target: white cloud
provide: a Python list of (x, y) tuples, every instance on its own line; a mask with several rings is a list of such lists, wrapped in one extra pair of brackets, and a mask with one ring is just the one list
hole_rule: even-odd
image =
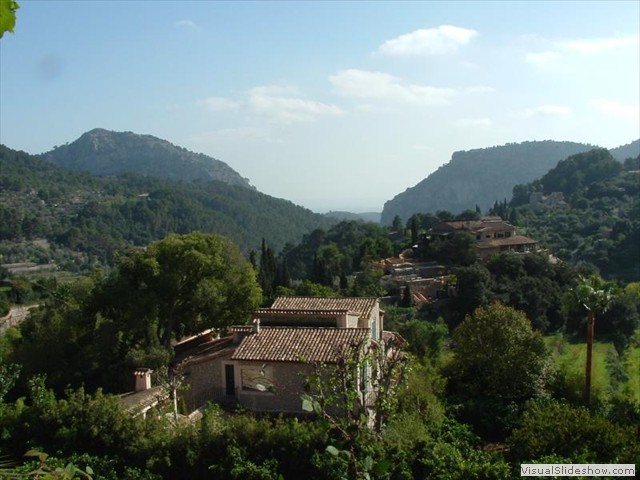
[(492, 125), (491, 119), (487, 118), (463, 118), (452, 121), (451, 124), (457, 127), (488, 127)]
[(568, 54), (577, 52), (584, 54), (593, 54), (630, 47), (636, 47), (640, 46), (640, 35), (632, 35), (630, 36), (601, 38), (583, 39), (572, 39), (560, 40), (552, 42), (553, 50), (527, 53), (525, 58), (527, 62), (537, 66), (543, 66), (556, 63)]
[(200, 30), (200, 28), (194, 21), (186, 19), (183, 20), (175, 21), (174, 25), (179, 28), (181, 28), (193, 30)]
[(202, 132), (192, 135), (189, 140), (197, 144), (209, 144), (216, 145), (223, 141), (232, 142), (263, 141), (270, 137), (264, 129), (255, 127), (243, 126), (245, 127), (226, 128)]
[(545, 104), (537, 107), (529, 108), (514, 115), (517, 117), (523, 117), (527, 118), (539, 116), (566, 116), (572, 114), (572, 109), (566, 106)]
[(349, 97), (364, 98), (409, 103), (428, 105), (440, 105), (447, 104), (451, 98), (459, 94), (454, 89), (405, 84), (398, 78), (386, 73), (351, 69), (338, 72), (328, 78), (336, 93)]
[(465, 94), (476, 94), (494, 92), (493, 88), (481, 86), (475, 86), (459, 89), (410, 84), (405, 83), (399, 78), (386, 73), (352, 69), (339, 71), (328, 78), (334, 88), (334, 92), (342, 96), (382, 101), (430, 106), (447, 104), (455, 97)]
[(482, 86), (473, 86), (469, 87), (466, 87), (460, 91), (462, 92), (460, 93), (469, 94), (473, 94), (492, 93), (496, 91), (496, 89), (492, 87)]
[(345, 113), (337, 106), (316, 101), (304, 99), (296, 87), (285, 85), (267, 85), (253, 87), (246, 92), (246, 98), (240, 101), (236, 101), (221, 97), (209, 97), (198, 100), (198, 104), (211, 111), (215, 112), (236, 111), (241, 109), (282, 123), (290, 123), (304, 121), (310, 121), (322, 116), (337, 116)]
[(344, 113), (338, 106), (326, 104), (321, 102), (300, 98), (297, 94), (297, 89), (291, 87), (290, 86), (261, 86), (250, 89), (248, 93), (248, 104), (255, 113), (268, 117), (280, 122), (289, 123), (304, 121), (311, 121), (322, 116), (338, 116)]
[(394, 56), (431, 55), (440, 55), (455, 52), (461, 46), (465, 45), (474, 37), (479, 33), (474, 30), (448, 25), (442, 25), (436, 28), (420, 29), (397, 37), (386, 41), (378, 48), (377, 53)]
[(556, 61), (560, 59), (562, 55), (558, 52), (552, 51), (544, 51), (546, 52), (530, 53), (526, 54), (526, 62), (536, 65), (545, 65)]
[(640, 45), (640, 35), (635, 35), (633, 36), (617, 37), (590, 39), (579, 39), (563, 41), (558, 44), (560, 48), (570, 51), (576, 51), (587, 54), (592, 53), (599, 53), (605, 51)]
[(272, 96), (290, 96), (297, 97), (301, 95), (301, 93), (298, 87), (291, 85), (264, 85), (260, 86), (254, 87), (248, 91), (249, 95)]
[(640, 123), (640, 107), (622, 103), (603, 98), (592, 99), (591, 103), (594, 107), (603, 113), (629, 120), (630, 120), (636, 123)]
[(198, 101), (198, 103), (204, 106), (209, 110), (216, 112), (225, 111), (235, 111), (240, 107), (240, 103), (235, 101), (220, 97), (208, 97)]

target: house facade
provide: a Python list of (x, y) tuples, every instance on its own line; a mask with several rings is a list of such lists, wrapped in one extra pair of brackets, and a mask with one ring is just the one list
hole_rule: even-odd
[[(301, 399), (308, 377), (321, 365), (337, 365), (346, 358), (361, 356), (371, 349), (383, 345), (392, 333), (384, 331), (384, 313), (377, 298), (346, 298), (278, 297), (270, 308), (263, 308), (254, 312), (251, 325), (231, 327), (231, 335), (224, 338), (218, 338), (210, 331), (175, 344), (176, 357), (186, 388), (181, 394), (189, 412), (209, 402), (241, 406), (251, 411), (296, 414), (303, 413)], [(375, 393), (368, 391), (369, 382), (364, 377), (360, 383), (365, 404)]]

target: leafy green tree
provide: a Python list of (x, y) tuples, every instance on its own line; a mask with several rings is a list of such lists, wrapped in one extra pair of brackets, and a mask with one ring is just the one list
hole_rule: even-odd
[(267, 246), (265, 239), (263, 237), (262, 241), (260, 261), (258, 273), (258, 281), (265, 297), (270, 298), (273, 293), (273, 289), (275, 288), (277, 268), (274, 254), (271, 248)]
[(15, 336), (11, 342), (12, 346), (9, 358), (23, 367), (24, 377), (28, 378), (37, 374), (45, 374), (49, 384), (60, 391), (68, 385), (79, 385), (84, 381), (91, 383), (89, 379), (98, 372), (103, 373), (112, 369), (112, 357), (103, 357), (103, 352), (111, 352), (118, 347), (112, 337), (107, 345), (101, 346), (102, 332), (97, 325), (96, 318), (88, 310), (87, 306), (91, 301), (96, 280), (89, 277), (82, 277), (76, 281), (58, 285), (51, 292), (51, 296), (39, 308), (31, 310), (28, 316), (19, 327), (20, 335)]
[(321, 246), (316, 253), (314, 264), (314, 273), (313, 280), (316, 282), (326, 286), (334, 286), (336, 278), (342, 274), (342, 264), (344, 257), (337, 245), (334, 243)]
[(457, 295), (454, 306), (460, 315), (460, 319), (472, 312), (478, 307), (486, 305), (493, 297), (492, 289), (493, 285), (491, 274), (487, 268), (480, 264), (474, 264), (467, 267), (463, 267), (456, 269), (457, 287)]
[(415, 214), (413, 215), (412, 215), (408, 223), (409, 223), (409, 227), (411, 232), (411, 241), (412, 245), (416, 244), (418, 240), (419, 226), (419, 221)]
[(545, 192), (561, 191), (566, 195), (570, 195), (582, 188), (595, 182), (612, 178), (620, 172), (623, 168), (622, 164), (613, 158), (608, 150), (599, 148), (586, 152), (573, 155), (564, 160), (558, 162), (557, 166), (544, 175), (540, 181), (544, 187)]
[[(105, 316), (116, 321), (124, 314), (137, 330), (153, 325), (162, 346), (168, 348), (173, 338), (196, 333), (206, 328), (218, 328), (223, 329), (232, 324), (244, 321), (260, 303), (261, 295), (254, 270), (235, 245), (223, 237), (195, 232), (187, 235), (171, 235), (162, 240), (153, 243), (144, 250), (133, 250), (119, 259), (117, 271), (107, 283), (104, 293), (106, 302), (101, 309)], [(140, 317), (131, 318), (131, 312), (138, 312)], [(147, 323), (140, 325), (140, 321)]]
[(592, 354), (595, 328), (595, 323), (596, 315), (600, 315), (608, 310), (614, 297), (614, 284), (605, 281), (598, 275), (593, 275), (587, 278), (580, 277), (578, 285), (571, 292), (573, 301), (587, 311), (587, 350), (585, 368), (585, 377), (584, 400), (585, 404), (589, 405), (591, 401)]
[(400, 232), (404, 229), (403, 224), (401, 217), (397, 214), (393, 219), (392, 224), (391, 226), (394, 231)]
[(435, 361), (442, 351), (445, 340), (450, 332), (441, 317), (435, 322), (429, 322), (418, 319), (411, 320), (398, 325), (398, 331), (408, 343), (407, 350), (421, 359), (427, 358)]
[(18, 2), (14, 0), (0, 0), (0, 39), (6, 31), (13, 33), (16, 21), (16, 12), (19, 8)]
[(33, 294), (33, 290), (31, 282), (25, 277), (16, 277), (10, 281), (11, 291), (11, 296), (14, 303), (19, 304), (24, 304), (28, 302), (32, 299)]
[(541, 334), (533, 330), (529, 321), (523, 313), (499, 303), (495, 303), (485, 307), (480, 307), (470, 315), (456, 328), (453, 335), (455, 355), (451, 367), (451, 374), (457, 391), (468, 397), (480, 396), (506, 400), (520, 401), (544, 393), (552, 375), (550, 357)]
[(479, 220), (480, 218), (479, 208), (476, 204), (476, 208), (475, 210), (467, 209), (456, 215), (455, 218), (456, 221), (466, 221)]
[(276, 294), (279, 295), (296, 295), (300, 296), (323, 297), (333, 298), (338, 296), (337, 292), (331, 288), (305, 279), (304, 281), (294, 287), (295, 288), (278, 287)]
[(16, 364), (0, 364), (0, 413), (2, 409), (2, 402), (4, 401), (4, 397), (13, 387), (19, 375), (20, 371), (20, 366)]
[(599, 323), (599, 333), (603, 334), (611, 338), (619, 354), (622, 354), (637, 329), (640, 328), (640, 316), (638, 309), (640, 302), (634, 301), (633, 296), (629, 294), (626, 288), (614, 297), (607, 311), (602, 314)]
[(636, 463), (640, 455), (640, 444), (637, 440), (637, 427), (628, 423), (619, 425), (598, 414), (583, 407), (570, 405), (554, 401), (532, 401), (527, 407), (508, 441), (511, 448), (510, 456), (515, 462), (533, 463), (545, 457), (552, 454), (561, 456), (564, 460), (559, 463)]

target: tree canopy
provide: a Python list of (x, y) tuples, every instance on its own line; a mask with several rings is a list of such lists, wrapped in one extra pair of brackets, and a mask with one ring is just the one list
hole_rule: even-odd
[(541, 332), (534, 331), (524, 313), (499, 303), (487, 306), (478, 308), (459, 325), (454, 332), (455, 354), (452, 366), (453, 378), (458, 390), (466, 395), (511, 400), (522, 400), (542, 393), (550, 379), (550, 359)]
[[(117, 271), (103, 289), (103, 302), (100, 308), (109, 318), (127, 318), (134, 323), (142, 319), (155, 324), (161, 345), (168, 347), (172, 339), (195, 333), (207, 328), (224, 328), (245, 318), (261, 303), (261, 292), (256, 280), (255, 272), (236, 246), (224, 237), (196, 232), (186, 235), (171, 235), (162, 240), (153, 243), (145, 250), (132, 250), (117, 261)], [(135, 318), (130, 318), (131, 312), (136, 312)]]

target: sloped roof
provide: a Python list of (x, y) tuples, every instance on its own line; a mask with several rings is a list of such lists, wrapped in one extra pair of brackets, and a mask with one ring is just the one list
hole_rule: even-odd
[(493, 230), (516, 229), (512, 225), (498, 217), (484, 217), (479, 220), (446, 221), (441, 222), (432, 227), (432, 231), (437, 232), (456, 230), (464, 230), (472, 232), (476, 232), (489, 230)]
[(511, 237), (494, 239), (493, 239), (482, 242), (477, 243), (476, 245), (478, 249), (506, 246), (529, 245), (534, 245), (538, 243), (537, 241), (521, 235)]
[(346, 349), (355, 348), (370, 337), (370, 331), (366, 328), (332, 328), (280, 327), (261, 327), (259, 332), (251, 334), (244, 338), (232, 356), (231, 360), (254, 361), (291, 362), (321, 362), (334, 363), (342, 358)]
[(191, 345), (189, 348), (184, 348), (175, 351), (174, 364), (184, 361), (191, 362), (191, 361), (218, 354), (233, 347), (233, 337), (229, 336), (218, 339), (212, 339)]
[(296, 316), (326, 316), (333, 317), (351, 313), (361, 314), (359, 312), (351, 312), (346, 309), (335, 310), (327, 309), (319, 309), (315, 310), (307, 309), (287, 309), (265, 308), (260, 308), (253, 313), (253, 317), (259, 318), (264, 317)]
[(130, 411), (137, 409), (141, 411), (145, 408), (152, 406), (158, 402), (167, 398), (168, 396), (167, 392), (164, 390), (162, 386), (157, 386), (148, 389), (136, 392), (128, 392), (119, 396), (121, 403), (125, 410)]
[(277, 310), (323, 311), (347, 311), (355, 313), (362, 317), (368, 317), (376, 304), (377, 299), (372, 297), (329, 298), (314, 297), (286, 296), (276, 297), (271, 309)]

